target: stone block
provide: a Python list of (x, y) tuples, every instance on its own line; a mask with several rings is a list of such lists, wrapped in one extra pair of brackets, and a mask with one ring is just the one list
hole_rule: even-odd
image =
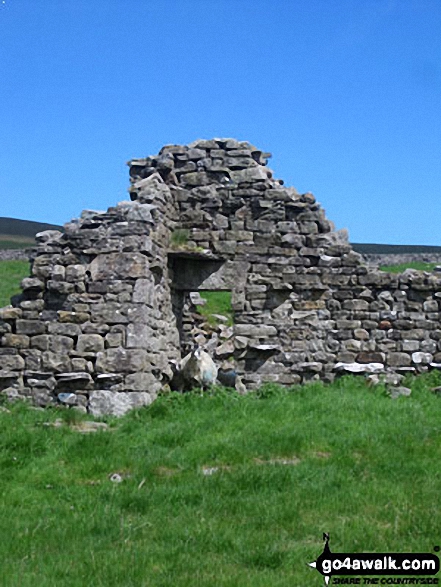
[(411, 365), (411, 358), (409, 354), (402, 352), (392, 352), (387, 355), (386, 361), (388, 365), (392, 367), (402, 367)]
[(152, 274), (147, 278), (137, 279), (133, 291), (133, 295), (132, 299), (134, 303), (141, 303), (146, 304), (151, 307), (153, 307), (155, 300), (155, 285), (154, 280)]
[(45, 333), (45, 326), (44, 322), (37, 320), (24, 320), (20, 319), (16, 321), (16, 334), (31, 335), (29, 336), (37, 335)]
[(145, 373), (136, 373), (125, 376), (125, 386), (127, 390), (136, 391), (141, 391), (149, 393), (152, 396), (156, 394), (161, 387), (161, 382), (151, 373), (143, 372)]
[(49, 334), (62, 335), (62, 336), (75, 337), (81, 334), (81, 328), (78, 324), (66, 323), (52, 322), (48, 324), (48, 330)]
[(132, 409), (148, 405), (152, 402), (154, 397), (146, 392), (123, 392), (117, 393), (107, 390), (96, 390), (91, 393), (89, 404), (89, 411), (93, 416), (98, 417), (108, 415), (117, 417), (122, 416)]
[(96, 369), (97, 373), (133, 373), (143, 371), (148, 364), (148, 354), (146, 350), (142, 349), (126, 349), (119, 347), (117, 348), (109, 348), (102, 352), (97, 353)]
[(94, 281), (134, 278), (150, 277), (149, 263), (147, 257), (140, 253), (134, 253), (118, 253), (100, 254), (91, 262), (90, 267), (91, 276)]
[(140, 323), (132, 323), (127, 326), (127, 348), (138, 348), (158, 351), (160, 347), (155, 331), (148, 325)]
[(57, 313), (60, 323), (65, 323), (82, 324), (89, 321), (90, 317), (90, 314), (82, 312), (58, 311)]
[(75, 283), (84, 279), (86, 274), (86, 268), (84, 265), (80, 265), (76, 264), (77, 265), (71, 265), (66, 268), (66, 272), (65, 277), (67, 282)]
[(417, 340), (403, 340), (402, 345), (402, 350), (405, 351), (409, 352), (413, 352), (417, 351), (420, 347), (420, 342)]
[(428, 300), (423, 303), (423, 308), (425, 312), (429, 312), (430, 313), (434, 312), (435, 313), (439, 311), (438, 302), (435, 300)]
[(60, 335), (38, 335), (31, 338), (31, 347), (44, 351), (48, 350), (55, 353), (68, 353), (73, 347), (74, 342), (72, 338), (66, 336)]
[(233, 241), (219, 241), (215, 243), (214, 242), (213, 247), (215, 252), (221, 254), (230, 255), (234, 255), (236, 251), (237, 246), (237, 242)]
[(269, 170), (261, 166), (257, 166), (251, 168), (232, 171), (230, 173), (231, 180), (236, 183), (247, 183), (257, 181), (263, 181), (268, 179)]
[(351, 320), (341, 319), (336, 321), (336, 328), (339, 330), (352, 330), (359, 329), (361, 326), (361, 321), (359, 320)]
[(355, 299), (353, 300), (347, 300), (343, 302), (343, 309), (351, 311), (360, 311), (364, 312), (369, 311), (369, 302), (365, 300), (361, 299)]
[(234, 328), (236, 336), (253, 337), (266, 337), (277, 336), (277, 330), (274, 326), (262, 324), (236, 324)]
[(46, 284), (47, 290), (54, 294), (58, 295), (63, 296), (73, 293), (75, 290), (75, 286), (73, 283), (63, 282), (65, 281), (48, 280)]
[(25, 277), (21, 282), (20, 286), (23, 291), (34, 291), (38, 292), (43, 291), (44, 287), (44, 282), (39, 279), (35, 277)]
[(431, 353), (419, 352), (416, 352), (412, 353), (412, 361), (414, 364), (423, 365), (429, 365), (433, 360), (433, 356)]
[(0, 319), (6, 321), (11, 320), (15, 320), (21, 318), (22, 314), (22, 310), (20, 308), (16, 308), (11, 306), (6, 306), (8, 307), (0, 308)]
[(349, 339), (345, 341), (344, 345), (346, 350), (350, 352), (354, 352), (356, 353), (360, 351), (361, 349), (361, 340)]
[(78, 358), (73, 358), (71, 359), (72, 367), (73, 371), (78, 372), (87, 371), (88, 369), (87, 363), (88, 363), (84, 358), (80, 358), (76, 357)]
[(2, 337), (2, 344), (4, 347), (8, 347), (20, 349), (24, 349), (29, 348), (30, 344), (30, 340), (29, 336), (25, 335), (19, 335), (7, 333)]
[(180, 176), (180, 180), (183, 184), (194, 187), (199, 186), (204, 186), (209, 184), (210, 180), (209, 175), (205, 172), (199, 171), (201, 172), (195, 172), (185, 173)]
[(362, 328), (357, 328), (355, 329), (354, 330), (354, 337), (359, 340), (368, 340), (370, 336), (368, 331), (366, 329)]
[(299, 229), (299, 233), (303, 235), (315, 234), (319, 231), (317, 223), (315, 222), (309, 221), (305, 221), (307, 222), (299, 222), (298, 225)]
[(104, 350), (104, 341), (103, 337), (98, 334), (81, 334), (78, 338), (76, 350), (80, 353), (88, 353), (99, 352)]
[(110, 332), (105, 335), (105, 347), (108, 348), (113, 348), (118, 347), (123, 345), (124, 343), (123, 333), (121, 332)]
[(99, 303), (92, 306), (91, 312), (92, 321), (107, 324), (123, 324), (128, 323), (127, 310), (125, 305), (115, 302), (109, 302), (105, 303)]
[(44, 371), (59, 373), (63, 372), (70, 371), (71, 367), (70, 359), (68, 355), (56, 352), (48, 351), (44, 351), (41, 356), (41, 364)]
[(407, 330), (405, 334), (407, 340), (424, 340), (426, 337), (426, 333), (424, 329), (420, 328), (412, 328), (414, 329)]
[(15, 354), (9, 355), (0, 355), (0, 370), (9, 371), (17, 371), (25, 369), (25, 361), (21, 355)]
[(357, 363), (367, 364), (372, 363), (384, 363), (385, 359), (384, 353), (377, 352), (373, 351), (369, 352), (370, 351), (363, 351), (357, 354), (356, 359)]
[(32, 311), (41, 312), (44, 308), (45, 304), (43, 299), (36, 299), (32, 300), (22, 300), (20, 303), (20, 307), (23, 311), (23, 318), (25, 312)]

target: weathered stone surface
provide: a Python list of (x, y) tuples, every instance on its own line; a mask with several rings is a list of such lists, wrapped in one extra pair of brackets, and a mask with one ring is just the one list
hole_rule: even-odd
[(411, 362), (411, 357), (407, 354), (403, 352), (393, 352), (388, 354), (387, 359), (387, 365), (394, 367), (406, 366), (410, 366)]
[(382, 371), (384, 369), (384, 365), (381, 363), (369, 363), (363, 364), (355, 362), (351, 363), (338, 362), (335, 366), (336, 371), (342, 371), (350, 373), (374, 373)]
[(48, 324), (48, 330), (49, 334), (62, 335), (62, 336), (75, 337), (79, 336), (81, 333), (81, 329), (78, 324), (66, 323), (52, 322)]
[(235, 334), (239, 336), (252, 337), (262, 337), (277, 336), (277, 329), (273, 326), (268, 325), (264, 324), (255, 325), (251, 324), (235, 324)]
[(152, 351), (159, 351), (160, 345), (154, 330), (148, 325), (140, 323), (135, 323), (127, 325), (127, 348), (140, 348)]
[(31, 347), (44, 351), (49, 351), (62, 354), (67, 353), (73, 349), (74, 343), (73, 339), (69, 337), (60, 335), (38, 335), (31, 338)]
[(16, 322), (16, 333), (24, 335), (35, 335), (42, 334), (46, 331), (45, 323), (37, 320), (26, 320), (18, 319)]
[(69, 371), (71, 367), (71, 362), (69, 356), (58, 352), (47, 351), (42, 353), (41, 360), (41, 365), (43, 370), (49, 372), (58, 373), (62, 372)]
[(152, 373), (136, 373), (125, 376), (125, 385), (126, 389), (136, 391), (141, 391), (149, 393), (151, 396), (155, 396), (161, 387), (161, 383), (157, 379)]
[(23, 358), (19, 355), (0, 355), (0, 370), (11, 371), (17, 370), (18, 371), (23, 370), (25, 366), (25, 362)]
[(268, 171), (260, 166), (258, 166), (229, 172), (232, 181), (236, 183), (245, 183), (257, 181), (263, 181), (268, 179)]
[(22, 310), (19, 308), (15, 308), (11, 306), (9, 306), (4, 308), (0, 308), (0, 319), (3, 320), (15, 320), (21, 318), (22, 314)]
[(95, 322), (107, 324), (124, 324), (129, 322), (127, 315), (127, 308), (122, 304), (114, 301), (110, 301), (105, 304), (104, 302), (93, 305), (91, 311), (92, 320)]
[(96, 390), (91, 394), (89, 408), (91, 414), (96, 417), (107, 415), (116, 416), (122, 416), (132, 409), (148, 405), (152, 402), (152, 396), (146, 392), (117, 393), (107, 390)]
[(102, 352), (98, 352), (97, 355), (96, 369), (98, 373), (112, 373), (116, 372), (127, 373), (131, 373), (143, 371), (147, 365), (148, 359), (147, 351), (141, 349), (110, 348)]
[(399, 397), (407, 397), (411, 395), (411, 389), (403, 386), (396, 386), (398, 387), (393, 387), (389, 390), (389, 394), (392, 399), (396, 399)]
[(375, 352), (363, 351), (364, 352), (360, 352), (357, 356), (357, 362), (360, 363), (366, 364), (373, 363), (384, 363), (385, 358), (384, 354), (379, 352)]
[(66, 281), (75, 283), (79, 281), (83, 280), (86, 274), (86, 266), (75, 264), (77, 265), (71, 265), (67, 267), (65, 275)]
[(146, 304), (151, 307), (153, 307), (155, 298), (155, 284), (151, 275), (149, 278), (141, 279), (137, 279), (133, 291), (133, 303), (139, 303)]
[(29, 290), (42, 291), (44, 288), (44, 283), (40, 279), (36, 278), (27, 277), (22, 280), (21, 285), (22, 290)]
[(19, 348), (29, 348), (30, 342), (29, 336), (25, 335), (17, 335), (8, 333), (3, 336), (2, 341), (2, 346), (6, 347)]
[(412, 353), (412, 362), (416, 364), (427, 365), (429, 365), (433, 360), (433, 356), (431, 353), (423, 352), (416, 352)]
[(63, 323), (82, 324), (86, 322), (90, 319), (90, 314), (83, 312), (62, 311), (58, 311), (57, 313), (59, 321)]
[(103, 337), (98, 334), (81, 334), (78, 338), (76, 350), (80, 353), (96, 353), (104, 350), (104, 341)]
[(100, 254), (94, 259), (90, 265), (90, 271), (92, 279), (96, 281), (103, 280), (149, 277), (149, 265), (147, 257), (140, 253), (110, 253), (108, 254)]

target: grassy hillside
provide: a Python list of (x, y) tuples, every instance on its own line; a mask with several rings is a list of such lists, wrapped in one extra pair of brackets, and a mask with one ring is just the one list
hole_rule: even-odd
[(0, 217), (0, 249), (27, 248), (33, 246), (35, 243), (34, 236), (39, 232), (52, 229), (61, 230), (61, 227), (52, 224), (36, 222), (4, 217)]
[(30, 263), (26, 261), (16, 261), (13, 260), (9, 261), (0, 261), (0, 308), (10, 304), (10, 298), (21, 291), (19, 286), (22, 279), (30, 274)]
[(5, 217), (0, 217), (0, 234), (16, 235), (16, 236), (33, 238), (36, 233), (46, 230), (61, 230), (61, 227), (57, 225), (32, 221), (18, 219)]
[(429, 263), (414, 261), (416, 262), (409, 262), (400, 264), (392, 265), (387, 265), (379, 267), (383, 271), (394, 273), (400, 273), (409, 268), (421, 271), (426, 271), (431, 272), (435, 267), (439, 266), (439, 263)]
[[(269, 385), (256, 394), (242, 396), (220, 390), (215, 394), (172, 394), (111, 424), (108, 430), (86, 435), (69, 426), (76, 412), (34, 411), (15, 405), (10, 412), (0, 412), (0, 492), (1, 553), (3, 584), (9, 587), (95, 586), (100, 587), (234, 587), (286, 587), (323, 584), (322, 578), (306, 565), (322, 552), (322, 531), (331, 532), (332, 549), (338, 552), (431, 552), (441, 532), (441, 471), (440, 398), (429, 391), (429, 387), (441, 383), (439, 376), (413, 381), (413, 396), (391, 401), (381, 388), (367, 389), (361, 380), (344, 378), (329, 388), (316, 384), (286, 392)], [(119, 483), (110, 481), (115, 472), (122, 479)], [(66, 424), (54, 426), (58, 417)]]

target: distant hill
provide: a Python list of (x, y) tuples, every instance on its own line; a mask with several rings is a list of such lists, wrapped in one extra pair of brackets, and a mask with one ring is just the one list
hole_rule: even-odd
[(441, 246), (411, 245), (398, 245), (378, 244), (350, 243), (355, 251), (361, 254), (378, 254), (391, 255), (414, 254), (441, 254)]
[(5, 217), (0, 217), (0, 235), (6, 234), (10, 235), (26, 237), (34, 237), (39, 232), (46, 230), (62, 230), (62, 227), (52, 224), (18, 219)]
[(4, 217), (0, 217), (0, 249), (5, 249), (28, 248), (33, 246), (35, 242), (34, 237), (39, 232), (47, 230), (63, 230), (60, 226), (47, 223), (43, 223), (12, 218)]

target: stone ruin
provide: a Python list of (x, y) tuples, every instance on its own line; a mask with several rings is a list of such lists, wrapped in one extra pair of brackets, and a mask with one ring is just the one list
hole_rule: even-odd
[(167, 145), (157, 155), (130, 161), (130, 201), (123, 201), (103, 212), (89, 210), (65, 225), (64, 232), (47, 231), (37, 235), (38, 244), (33, 254), (31, 276), (22, 281), (22, 294), (13, 299), (13, 305), (0, 310), (0, 390), (9, 398), (28, 398), (41, 407), (61, 402), (95, 414), (122, 414), (134, 407), (149, 404), (172, 379), (172, 362), (180, 360), (201, 333), (196, 324), (198, 294), (202, 290), (231, 290), (234, 324), (220, 349), (210, 349), (229, 364), (248, 390), (270, 381), (288, 386), (315, 379), (330, 381), (340, 372), (418, 372), (441, 367), (441, 279), (433, 274), (409, 271), (396, 276), (369, 268), (348, 243), (346, 231), (336, 231), (311, 193), (301, 194), (276, 179), (266, 164), (270, 155), (245, 142), (228, 139), (199, 140), (187, 146)]

